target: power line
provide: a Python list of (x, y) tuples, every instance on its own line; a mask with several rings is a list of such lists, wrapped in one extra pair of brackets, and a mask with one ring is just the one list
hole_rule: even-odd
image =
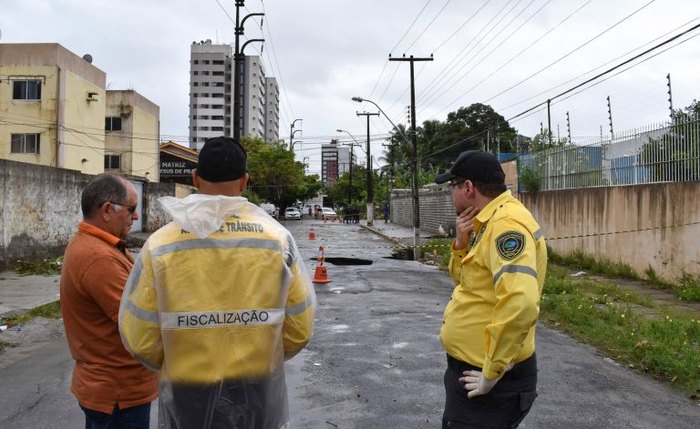
[(698, 20), (699, 18), (695, 18), (659, 36), (654, 39), (628, 51), (609, 61), (603, 64), (576, 76), (558, 85), (533, 95), (518, 102), (505, 107), (501, 110), (506, 110), (536, 98), (558, 88), (565, 86), (565, 85), (585, 76), (614, 62), (656, 41), (693, 22)]
[(485, 104), (496, 98), (506, 93), (537, 75), (541, 73), (547, 69), (563, 60), (572, 54), (576, 52), (616, 27), (647, 7), (657, 0), (651, 0), (636, 10), (592, 38), (577, 47), (563, 56), (522, 80), (484, 101)]
[(437, 19), (442, 13), (450, 2), (452, 0), (447, 0), (443, 6), (438, 12), (435, 16), (427, 25), (421, 32), (418, 36), (404, 51), (408, 51), (423, 35), (427, 30)]
[(406, 30), (399, 40), (390, 51), (390, 53), (393, 53), (394, 51), (413, 27), (419, 18), (425, 10), (432, 0), (428, 0), (410, 25)]
[[(469, 69), (459, 74), (460, 70), (457, 70), (457, 74), (453, 75), (459, 81), (468, 75), (472, 71), (481, 64), (489, 57), (501, 46), (506, 42), (510, 40), (512, 36), (516, 33), (549, 3), (552, 1), (548, 0), (529, 17), (518, 26), (507, 36)], [(511, 24), (527, 10), (536, 0), (530, 0), (530, 2), (507, 23), (503, 26), (501, 30), (492, 37), (484, 46), (485, 48), (492, 42), (498, 38), (505, 29), (510, 28)], [(424, 108), (430, 105), (455, 86), (457, 84), (453, 84), (442, 91), (442, 92), (435, 94), (425, 101), (426, 105)], [(475, 59), (479, 52), (475, 52), (470, 59), (466, 61), (464, 65)], [(434, 101), (428, 101), (432, 99)]]
[[(550, 102), (565, 95), (615, 70), (671, 42), (699, 28), (700, 28), (700, 24), (697, 24), (689, 29), (666, 40), (619, 64), (612, 67), (585, 81), (554, 96), (549, 98)], [(518, 114), (507, 120), (509, 121), (515, 119), (546, 103), (546, 101)], [(692, 37), (682, 42), (683, 43), (688, 40), (692, 39)]]

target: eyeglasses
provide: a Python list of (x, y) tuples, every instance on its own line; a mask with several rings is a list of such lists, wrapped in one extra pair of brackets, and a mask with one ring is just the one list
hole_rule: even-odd
[(134, 214), (136, 210), (137, 206), (138, 205), (130, 205), (122, 203), (111, 201), (107, 201), (110, 202), (112, 204), (121, 206), (127, 208), (127, 209), (130, 214)]

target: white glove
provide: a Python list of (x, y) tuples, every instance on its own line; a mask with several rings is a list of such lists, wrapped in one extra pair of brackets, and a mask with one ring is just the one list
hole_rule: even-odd
[(471, 370), (463, 372), (464, 377), (459, 378), (460, 382), (464, 383), (464, 387), (468, 392), (468, 398), (471, 398), (475, 396), (488, 394), (501, 378), (491, 379), (486, 378), (481, 371)]

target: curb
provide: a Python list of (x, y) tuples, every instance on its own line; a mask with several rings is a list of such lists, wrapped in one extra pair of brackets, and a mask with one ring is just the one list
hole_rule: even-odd
[(376, 234), (387, 240), (388, 240), (401, 247), (407, 247), (407, 246), (394, 237), (389, 236), (382, 232), (372, 227), (366, 225), (360, 224), (360, 227)]

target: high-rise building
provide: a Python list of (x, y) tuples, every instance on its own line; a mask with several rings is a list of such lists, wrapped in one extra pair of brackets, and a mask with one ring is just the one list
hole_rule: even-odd
[(190, 87), (189, 144), (190, 148), (200, 150), (207, 138), (225, 135), (232, 136), (232, 83), (233, 55), (231, 46), (226, 44), (213, 44), (210, 39), (199, 43), (195, 42), (191, 45), (190, 76)]
[(338, 143), (338, 139), (332, 139), (330, 144), (324, 144), (321, 146), (322, 182), (327, 188), (332, 186), (338, 179), (340, 174)]
[[(199, 42), (193, 42), (191, 46), (190, 73), (190, 87), (189, 144), (190, 148), (200, 150), (207, 138), (224, 135), (233, 136), (234, 86), (234, 74), (235, 65), (232, 46), (227, 44), (214, 44), (210, 39)], [(242, 121), (241, 134), (259, 137), (271, 142), (276, 141), (279, 135), (279, 91), (275, 78), (266, 78), (263, 64), (259, 56), (244, 56), (242, 87)], [(268, 102), (268, 86), (272, 88)]]
[(244, 56), (244, 72), (242, 97), (243, 113), (243, 120), (242, 135), (264, 138), (266, 126), (265, 125), (265, 100), (266, 86), (265, 73), (260, 56)]
[(276, 142), (279, 138), (279, 104), (280, 100), (279, 95), (279, 87), (276, 78), (272, 77), (266, 77), (266, 87), (265, 110), (265, 117), (264, 121), (265, 125), (265, 141), (270, 142)]

